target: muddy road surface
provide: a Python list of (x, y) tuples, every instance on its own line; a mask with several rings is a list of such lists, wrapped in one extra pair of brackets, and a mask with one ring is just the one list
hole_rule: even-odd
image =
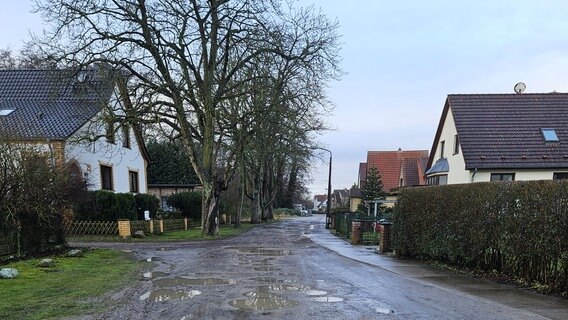
[(149, 265), (135, 285), (105, 298), (111, 302), (112, 308), (96, 315), (80, 317), (80, 319), (174, 319), (178, 320), (201, 319), (343, 319), (568, 319), (568, 305), (565, 301), (521, 291), (512, 287), (494, 284), (468, 276), (451, 274), (418, 264), (400, 261), (374, 253), (371, 247), (354, 247), (330, 234), (324, 227), (324, 216), (317, 215), (309, 217), (299, 217), (272, 224), (260, 226), (239, 237), (211, 242), (145, 244), (74, 244), (79, 245), (109, 247), (131, 252), (143, 263)]

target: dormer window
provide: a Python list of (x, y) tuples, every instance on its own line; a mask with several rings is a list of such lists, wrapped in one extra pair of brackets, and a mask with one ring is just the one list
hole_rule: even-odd
[(14, 109), (0, 109), (0, 116), (6, 116), (10, 114), (14, 111), (16, 110)]
[(559, 141), (558, 137), (555, 131), (555, 129), (549, 128), (543, 128), (541, 129), (543, 136), (544, 140), (547, 142), (555, 142)]

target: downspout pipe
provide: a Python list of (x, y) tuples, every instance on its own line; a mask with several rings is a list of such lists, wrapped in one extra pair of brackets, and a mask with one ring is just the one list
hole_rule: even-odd
[(471, 183), (474, 183), (474, 179), (476, 174), (478, 170), (477, 168), (474, 168), (474, 171), (471, 178)]

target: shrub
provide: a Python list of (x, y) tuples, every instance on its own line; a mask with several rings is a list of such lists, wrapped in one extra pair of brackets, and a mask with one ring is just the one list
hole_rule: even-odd
[(168, 203), (173, 207), (179, 211), (183, 217), (190, 218), (194, 220), (201, 220), (202, 196), (202, 192), (179, 192), (181, 193), (174, 194), (168, 197)]
[(136, 205), (136, 201), (134, 195), (129, 193), (117, 193), (101, 190), (87, 192), (85, 196), (75, 204), (74, 209), (75, 219), (82, 221), (114, 221), (118, 219), (125, 219), (136, 220), (137, 216)]
[(144, 211), (148, 210), (150, 212), (150, 216), (153, 220), (155, 218), (159, 208), (159, 200), (156, 196), (148, 194), (136, 194), (134, 198), (135, 198), (137, 214), (139, 219), (144, 219)]
[(568, 219), (568, 181), (549, 181), (529, 181), (506, 183), (480, 183), (461, 185), (436, 186), (421, 188), (409, 188), (402, 191), (393, 214), (393, 235), (394, 247), (399, 255), (428, 259), (432, 259), (459, 266), (490, 271), (495, 270), (511, 277), (521, 279), (529, 283), (537, 283), (557, 292), (568, 292)]

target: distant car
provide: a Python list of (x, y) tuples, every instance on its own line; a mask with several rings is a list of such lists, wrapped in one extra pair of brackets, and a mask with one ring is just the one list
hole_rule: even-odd
[(301, 216), (305, 216), (308, 215), (308, 210), (304, 209), (300, 210), (300, 212)]

